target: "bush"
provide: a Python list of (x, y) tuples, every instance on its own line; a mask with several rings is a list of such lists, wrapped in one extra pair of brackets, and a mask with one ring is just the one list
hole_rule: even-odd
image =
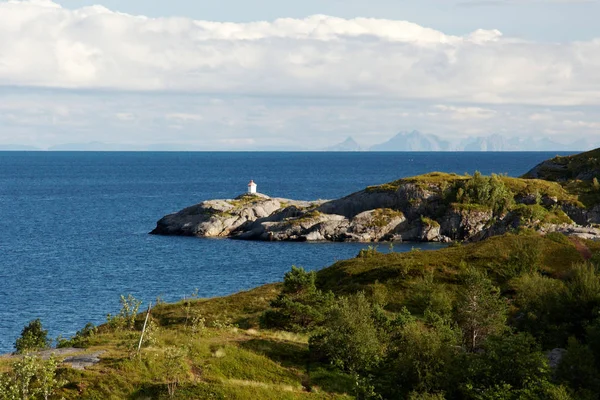
[(506, 263), (502, 267), (501, 273), (505, 279), (510, 279), (521, 275), (524, 273), (530, 273), (537, 272), (540, 267), (540, 263), (542, 252), (539, 242), (536, 240), (532, 240), (528, 237), (519, 235), (515, 237), (515, 240), (508, 259)]
[(110, 314), (107, 315), (107, 322), (110, 327), (114, 329), (121, 329), (123, 328), (132, 330), (135, 326), (135, 321), (139, 308), (143, 302), (137, 299), (129, 293), (128, 296), (121, 295), (120, 298), (121, 309), (118, 315), (114, 316)]
[[(487, 393), (490, 397), (484, 398), (523, 398), (524, 393), (531, 394), (536, 393), (537, 395), (528, 398), (542, 398), (540, 391), (545, 391), (546, 384), (551, 377), (547, 359), (534, 337), (526, 333), (520, 333), (515, 335), (497, 336), (491, 336), (485, 341), (482, 352), (470, 355), (467, 362), (468, 366), (467, 370), (469, 375), (463, 389), (468, 398), (478, 398), (476, 393)], [(492, 393), (510, 395), (507, 397), (491, 397)]]
[[(443, 391), (453, 386), (453, 370), (455, 366), (455, 360), (460, 348), (460, 333), (448, 325), (427, 326), (421, 322), (413, 320), (398, 328), (397, 334), (391, 341), (388, 353), (379, 371), (378, 388), (385, 398), (406, 398), (409, 393), (414, 392), (408, 398), (418, 398), (415, 393), (430, 393)], [(444, 398), (443, 397), (431, 397), (424, 398)]]
[(18, 353), (23, 353), (27, 351), (33, 351), (43, 349), (50, 346), (50, 341), (48, 338), (48, 330), (43, 330), (40, 318), (32, 321), (22, 329), (21, 337), (16, 340), (15, 347)]
[(493, 174), (489, 177), (483, 176), (478, 170), (470, 179), (456, 182), (453, 190), (456, 203), (467, 204), (475, 204), (485, 206), (491, 208), (495, 215), (500, 215), (506, 212), (514, 202), (514, 195), (497, 175)]
[(545, 348), (563, 347), (569, 334), (568, 329), (564, 325), (566, 286), (562, 281), (548, 277), (543, 276), (537, 273), (523, 275), (512, 282), (512, 287), (516, 292), (514, 299), (514, 305), (519, 309), (513, 321), (515, 326), (519, 329), (530, 333), (536, 337)]
[(56, 373), (59, 362), (54, 356), (50, 357), (47, 361), (37, 357), (26, 355), (11, 364), (12, 372), (0, 375), (0, 399), (37, 399), (42, 398), (47, 400), (64, 383), (57, 378)]
[(364, 373), (372, 369), (380, 360), (383, 354), (383, 348), (373, 315), (373, 307), (362, 292), (352, 296), (340, 298), (328, 313), (324, 325), (324, 331), (310, 338), (310, 346), (311, 352), (321, 358), (325, 357), (333, 364), (343, 370), (353, 373)]
[(571, 337), (568, 342), (567, 351), (558, 366), (556, 373), (557, 381), (568, 384), (570, 388), (575, 390), (579, 399), (597, 399), (596, 394), (600, 392), (600, 373), (596, 367), (593, 354), (589, 347), (580, 343), (577, 339)]
[(334, 296), (331, 292), (324, 293), (316, 288), (316, 275), (315, 271), (309, 272), (300, 267), (292, 266), (292, 270), (285, 274), (282, 292), (271, 304), (272, 308), (264, 312), (260, 319), (261, 326), (266, 328), (287, 330), (295, 332), (309, 331), (323, 322), (327, 309), (333, 304)]
[(87, 323), (84, 328), (76, 332), (74, 336), (69, 339), (57, 339), (57, 347), (60, 348), (70, 347), (81, 348), (85, 348), (89, 346), (90, 339), (94, 337), (97, 333), (97, 329), (93, 323)]

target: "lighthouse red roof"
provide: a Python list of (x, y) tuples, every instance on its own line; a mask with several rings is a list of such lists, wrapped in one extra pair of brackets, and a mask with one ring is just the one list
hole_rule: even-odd
[(249, 186), (256, 185), (253, 180), (251, 180), (248, 185)]

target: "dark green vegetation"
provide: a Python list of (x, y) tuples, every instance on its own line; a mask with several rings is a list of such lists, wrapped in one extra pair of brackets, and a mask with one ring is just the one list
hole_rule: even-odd
[(32, 321), (26, 326), (23, 329), (20, 337), (16, 340), (15, 345), (17, 352), (22, 353), (31, 350), (39, 350), (48, 347), (50, 343), (47, 336), (49, 331), (43, 330), (41, 321), (37, 319)]
[[(571, 194), (558, 183), (535, 179), (528, 179), (512, 178), (500, 175), (484, 176), (477, 172), (472, 176), (434, 172), (427, 174), (406, 178), (382, 185), (366, 188), (367, 192), (395, 192), (407, 185), (413, 185), (420, 190), (432, 194), (439, 200), (430, 214), (441, 216), (450, 208), (457, 210), (490, 212), (492, 216), (502, 216), (512, 211), (518, 216), (522, 216), (524, 222), (557, 223), (572, 223), (571, 219), (559, 208), (564, 205), (583, 206), (579, 201), (576, 194)], [(422, 222), (431, 226), (431, 218)]]
[(530, 178), (534, 177), (549, 181), (558, 182), (570, 193), (579, 197), (579, 200), (589, 208), (600, 203), (600, 185), (597, 180), (600, 176), (600, 149), (596, 149), (591, 151), (571, 156), (558, 156), (550, 160), (543, 162), (524, 175), (523, 178)]
[[(231, 296), (206, 300), (193, 298), (174, 304), (159, 304), (153, 308), (139, 354), (137, 349), (145, 314), (133, 315), (139, 304), (131, 297), (121, 298), (122, 311), (99, 327), (86, 326), (71, 340), (61, 340), (60, 345), (81, 347), (82, 354), (104, 350), (100, 363), (81, 372), (62, 365), (52, 377), (59, 388), (52, 387), (50, 398), (130, 399), (155, 398), (202, 398), (271, 399), (328, 398), (441, 399), (597, 399), (600, 392), (600, 275), (596, 260), (600, 260), (600, 243), (569, 239), (559, 234), (541, 235), (525, 232), (494, 237), (479, 243), (452, 246), (441, 250), (382, 254), (372, 247), (353, 259), (341, 261), (317, 273), (293, 267), (285, 276), (283, 284), (268, 285)], [(551, 369), (545, 352), (557, 348), (567, 349), (561, 363)], [(39, 369), (31, 380), (32, 390), (38, 390), (33, 398), (41, 398)], [(6, 372), (19, 366), (6, 359), (0, 365)], [(18, 382), (18, 375), (5, 375), (5, 381)]]
[(595, 177), (600, 176), (600, 148), (590, 151), (570, 156), (558, 156), (550, 160), (544, 162), (537, 166), (531, 171), (524, 175), (525, 178), (536, 177), (550, 181), (564, 182), (570, 180), (586, 180), (590, 181)]

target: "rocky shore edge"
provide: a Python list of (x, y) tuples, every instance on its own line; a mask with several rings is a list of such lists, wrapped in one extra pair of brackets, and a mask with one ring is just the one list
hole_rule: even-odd
[(453, 174), (432, 173), (427, 175), (399, 180), (394, 183), (371, 187), (336, 200), (302, 201), (280, 198), (272, 198), (263, 194), (244, 194), (234, 199), (205, 201), (161, 218), (151, 234), (208, 237), (224, 237), (243, 240), (278, 241), (326, 241), (381, 242), (390, 241), (431, 242), (476, 241), (524, 228), (532, 229), (542, 233), (553, 232), (590, 239), (600, 239), (600, 228), (592, 226), (600, 221), (600, 209), (587, 209), (572, 199), (553, 193), (556, 183), (503, 177), (507, 187), (528, 184), (526, 189), (513, 190), (512, 208), (501, 212), (482, 204), (448, 202), (447, 197), (448, 185), (464, 182), (470, 178)]

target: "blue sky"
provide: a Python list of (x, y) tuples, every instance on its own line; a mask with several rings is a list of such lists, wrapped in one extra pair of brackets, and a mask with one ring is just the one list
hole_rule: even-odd
[(582, 138), (600, 142), (600, 25), (595, 20), (600, 8), (597, 1), (474, 0), (470, 1), (308, 0), (303, 2), (222, 0), (216, 1), (97, 0), (0, 0), (0, 145), (19, 144), (47, 148), (66, 143), (105, 142), (124, 149), (161, 147), (203, 150), (321, 149), (352, 136), (365, 147), (383, 141), (400, 131), (415, 129), (453, 140), (496, 134), (512, 137), (536, 136), (563, 142)]

